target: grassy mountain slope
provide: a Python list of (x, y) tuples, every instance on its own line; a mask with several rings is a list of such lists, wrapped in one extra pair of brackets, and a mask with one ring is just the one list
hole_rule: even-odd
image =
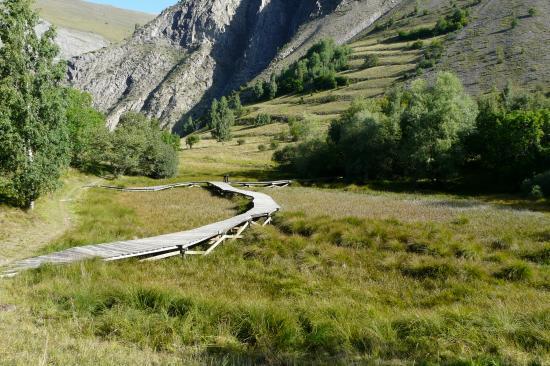
[[(350, 70), (339, 73), (349, 78), (351, 85), (332, 90), (303, 95), (288, 95), (251, 106), (251, 113), (246, 117), (253, 118), (262, 112), (284, 119), (292, 117), (326, 120), (332, 119), (348, 108), (351, 101), (358, 97), (373, 97), (382, 95), (389, 87), (406, 82), (415, 75), (425, 49), (435, 40), (442, 40), (444, 48), (442, 57), (434, 68), (421, 71), (432, 75), (439, 70), (449, 70), (457, 73), (469, 91), (475, 93), (488, 91), (493, 87), (503, 87), (508, 80), (528, 89), (542, 88), (549, 92), (550, 78), (550, 52), (549, 48), (550, 26), (547, 21), (549, 9), (548, 2), (540, 1), (519, 2), (512, 0), (495, 1), (491, 0), (468, 0), (450, 1), (444, 0), (414, 1), (410, 0), (404, 2), (380, 19), (362, 35), (348, 43), (353, 50)], [(452, 13), (452, 3), (470, 11), (470, 24), (460, 31), (444, 35), (422, 38), (423, 49), (413, 49), (414, 40), (401, 41), (396, 37), (399, 32), (434, 26), (439, 18)], [(364, 62), (366, 55), (378, 56), (379, 64), (374, 67), (367, 67)], [(514, 29), (510, 28), (511, 14), (517, 14), (518, 24)], [(538, 9), (535, 17), (527, 16), (530, 8)], [(497, 52), (503, 52), (503, 60), (497, 60)]]
[(37, 0), (34, 7), (39, 10), (41, 17), (53, 24), (60, 27), (98, 34), (113, 42), (117, 42), (127, 37), (132, 34), (135, 28), (136, 24), (143, 25), (153, 19), (156, 15), (116, 8), (111, 6), (95, 4), (79, 0)]

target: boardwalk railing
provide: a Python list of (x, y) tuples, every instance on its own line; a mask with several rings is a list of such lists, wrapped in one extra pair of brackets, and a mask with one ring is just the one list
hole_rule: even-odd
[[(131, 258), (138, 258), (144, 260), (156, 260), (178, 255), (208, 255), (225, 240), (239, 238), (244, 230), (250, 225), (261, 222), (265, 225), (271, 221), (271, 216), (280, 210), (280, 206), (269, 196), (263, 193), (239, 189), (227, 183), (217, 182), (208, 182), (207, 184), (222, 193), (226, 193), (242, 195), (251, 199), (253, 206), (249, 211), (231, 218), (191, 230), (148, 238), (77, 247), (58, 252), (19, 261), (14, 264), (2, 276), (13, 276), (24, 270), (37, 268), (45, 264), (65, 264), (93, 258), (100, 258), (106, 261), (113, 261)], [(128, 188), (105, 186), (99, 188), (113, 189), (128, 192), (153, 192), (180, 187), (191, 187), (198, 186), (205, 182), (193, 182), (191, 183), (179, 183), (154, 187)], [(290, 181), (276, 181), (251, 184), (272, 187), (284, 187), (291, 183)], [(207, 250), (195, 251), (190, 249), (199, 246), (208, 246)]]

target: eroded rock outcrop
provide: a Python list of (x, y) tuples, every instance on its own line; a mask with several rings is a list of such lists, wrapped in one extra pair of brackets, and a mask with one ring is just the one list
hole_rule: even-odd
[(210, 103), (211, 99), (226, 93), (251, 80), (267, 70), (273, 70), (303, 54), (311, 44), (322, 37), (331, 36), (341, 43), (350, 39), (362, 31), (379, 17), (397, 4), (400, 0), (185, 0), (163, 12), (160, 16), (138, 31), (126, 42), (73, 59), (69, 67), (69, 80), (76, 87), (91, 93), (98, 108), (107, 113), (109, 126), (115, 127), (120, 116), (127, 111), (141, 111), (158, 118), (169, 128), (176, 129), (187, 113), (199, 113)]

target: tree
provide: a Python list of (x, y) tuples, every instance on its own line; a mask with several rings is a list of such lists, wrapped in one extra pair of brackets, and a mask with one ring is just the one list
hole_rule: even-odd
[(54, 44), (55, 31), (52, 27), (41, 36), (36, 35), (35, 28), (39, 19), (37, 14), (33, 11), (29, 0), (5, 0), (0, 5), (0, 86), (0, 160), (0, 190), (2, 195), (14, 204), (23, 207), (32, 207), (34, 201), (42, 194), (52, 190), (58, 186), (61, 173), (70, 162), (70, 146), (62, 84), (64, 73), (64, 64), (55, 61), (59, 48)]
[(269, 101), (270, 100), (274, 99), (277, 95), (278, 89), (277, 82), (275, 76), (276, 75), (272, 75), (269, 82), (267, 83), (266, 84), (265, 90), (266, 90), (268, 97)]
[(183, 125), (183, 130), (184, 136), (187, 135), (191, 134), (196, 131), (197, 127), (195, 122), (192, 117), (193, 116), (189, 116)]
[(65, 92), (65, 97), (67, 101), (67, 107), (66, 112), (69, 134), (71, 145), (71, 165), (76, 168), (89, 172), (94, 172), (94, 166), (90, 165), (90, 160), (99, 152), (94, 149), (95, 138), (98, 134), (103, 136), (107, 129), (105, 126), (105, 117), (93, 108), (92, 103), (92, 97), (87, 93), (81, 92), (74, 89), (67, 89)]
[(477, 106), (470, 96), (466, 94), (460, 80), (451, 73), (440, 73), (432, 86), (422, 79), (413, 82), (411, 89), (407, 94), (408, 104), (401, 119), (402, 140), (401, 145), (401, 159), (407, 172), (413, 176), (434, 179), (447, 178), (457, 173), (457, 168), (463, 163), (465, 152), (462, 144), (463, 138), (475, 130), (475, 121), (477, 114)]
[(186, 138), (186, 145), (190, 148), (188, 149), (192, 149), (194, 145), (195, 145), (200, 141), (200, 137), (196, 135), (191, 135)]
[(244, 111), (239, 94), (235, 92), (230, 96), (229, 100), (229, 104), (230, 108), (234, 111), (236, 117), (239, 118), (243, 115)]
[(235, 120), (235, 117), (233, 112), (229, 105), (227, 98), (223, 97), (219, 100), (219, 104), (215, 99), (212, 105), (210, 115), (211, 120), (212, 136), (220, 142), (229, 141), (231, 138), (231, 128), (234, 124)]
[(264, 98), (264, 92), (265, 94), (263, 82), (261, 81), (259, 81), (254, 84), (253, 90), (256, 100), (260, 100)]

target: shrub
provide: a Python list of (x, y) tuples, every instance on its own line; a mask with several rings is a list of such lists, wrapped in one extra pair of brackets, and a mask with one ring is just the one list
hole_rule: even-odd
[(543, 173), (537, 175), (530, 179), (525, 180), (522, 185), (522, 192), (527, 195), (531, 196), (535, 198), (550, 197), (550, 170)]
[(258, 144), (258, 150), (262, 152), (266, 151), (267, 149), (267, 148), (264, 144), (260, 144), (259, 146)]
[(237, 144), (240, 146), (244, 145), (246, 142), (246, 140), (241, 138), (242, 139), (238, 139), (237, 142)]
[(280, 145), (278, 141), (271, 141), (270, 146), (271, 149), (274, 150), (278, 149)]
[(112, 135), (112, 148), (108, 155), (110, 171), (116, 175), (126, 174), (131, 175), (142, 175), (154, 178), (164, 178), (176, 175), (178, 162), (177, 153), (179, 145), (174, 142), (180, 138), (176, 136), (172, 139), (171, 134), (160, 129), (158, 120), (150, 119), (139, 113), (128, 113), (122, 117), (116, 130)]
[(371, 68), (379, 65), (379, 59), (378, 55), (374, 54), (368, 54), (365, 58), (364, 63), (364, 67), (367, 68)]
[(312, 127), (310, 121), (306, 119), (300, 120), (294, 119), (296, 118), (291, 118), (288, 123), (289, 125), (289, 133), (292, 138), (292, 141), (296, 142), (299, 141), (304, 140), (309, 136), (311, 136), (312, 132)]
[(532, 7), (530, 9), (529, 7), (528, 13), (530, 17), (534, 17), (538, 15), (538, 10), (536, 8)]
[(261, 126), (266, 125), (271, 123), (271, 116), (267, 114), (259, 114), (255, 119), (255, 126)]
[(200, 137), (197, 135), (191, 135), (186, 138), (186, 145), (190, 148), (188, 149), (192, 149), (194, 145), (195, 145), (200, 141)]
[(424, 46), (424, 42), (420, 40), (417, 40), (411, 44), (410, 49), (417, 50), (422, 49)]
[(504, 48), (501, 46), (497, 46), (496, 48), (496, 52), (497, 62), (498, 64), (502, 64), (504, 62), (505, 58)]
[(511, 21), (510, 26), (512, 29), (516, 28), (518, 24), (518, 20), (517, 17), (514, 16)]

